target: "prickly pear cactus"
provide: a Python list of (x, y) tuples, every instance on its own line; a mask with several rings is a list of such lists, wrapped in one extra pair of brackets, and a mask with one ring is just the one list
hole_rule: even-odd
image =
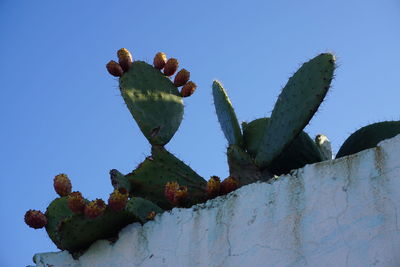
[[(321, 152), (315, 143), (306, 132), (302, 131), (298, 136), (294, 138), (278, 157), (272, 161), (268, 168), (273, 174), (279, 175), (288, 173), (292, 170), (302, 167), (307, 164), (323, 161), (324, 159)], [(261, 118), (244, 125), (243, 134), (244, 134), (245, 146), (249, 154), (253, 157), (257, 154), (258, 148), (261, 142), (262, 130), (268, 128), (269, 118)]]
[[(189, 80), (190, 74), (187, 70), (183, 69), (178, 72), (173, 82), (169, 79), (178, 69), (178, 61), (174, 58), (167, 59), (166, 55), (160, 52), (156, 54), (152, 66), (142, 61), (133, 61), (130, 67), (121, 75), (119, 80), (121, 93), (128, 108), (145, 136), (152, 146), (152, 154), (134, 170), (125, 176), (116, 170), (111, 170), (111, 178), (114, 188), (124, 188), (134, 195), (148, 199), (165, 209), (170, 209), (175, 205), (165, 198), (164, 188), (168, 182), (176, 182), (181, 186), (187, 187), (187, 197), (186, 201), (180, 201), (184, 206), (191, 205), (204, 201), (206, 181), (189, 167), (166, 150), (164, 146), (173, 136), (181, 123), (183, 115), (183, 97), (187, 97), (194, 93), (196, 85)], [(181, 92), (177, 89), (182, 85)]]
[(168, 182), (175, 181), (180, 185), (188, 187), (188, 200), (185, 206), (190, 206), (204, 201), (205, 197), (206, 181), (180, 160), (163, 148), (154, 146), (152, 149), (152, 155), (148, 157), (134, 170), (125, 176), (116, 170), (111, 171), (111, 177), (112, 183), (115, 188), (125, 188), (134, 195), (150, 200), (162, 208), (167, 210), (173, 208), (174, 205), (169, 202), (165, 196), (164, 187)]
[(391, 138), (399, 134), (400, 134), (400, 121), (385, 121), (376, 123), (363, 127), (352, 134), (343, 144), (337, 153), (336, 158), (342, 157), (356, 153), (366, 149), (375, 147), (381, 141), (385, 139)]
[[(222, 181), (218, 176), (212, 176), (208, 182), (182, 161), (169, 152), (164, 147), (171, 139), (181, 124), (184, 110), (183, 98), (190, 96), (196, 91), (196, 85), (190, 80), (190, 72), (184, 69), (178, 70), (179, 64), (176, 58), (168, 58), (161, 52), (156, 54), (153, 61), (153, 66), (143, 61), (134, 61), (130, 52), (124, 48), (117, 51), (118, 61), (110, 61), (106, 66), (109, 73), (119, 79), (119, 86), (123, 99), (142, 132), (151, 145), (151, 154), (130, 173), (125, 175), (114, 169), (110, 171), (112, 185), (114, 189), (106, 203), (100, 199), (90, 201), (84, 198), (80, 192), (72, 192), (72, 185), (66, 174), (58, 174), (54, 180), (54, 189), (60, 197), (52, 201), (45, 213), (37, 210), (28, 210), (24, 217), (25, 222), (34, 229), (45, 228), (49, 236), (59, 249), (74, 253), (83, 251), (98, 239), (113, 239), (124, 226), (134, 222), (144, 223), (155, 218), (156, 214), (175, 207), (188, 207), (231, 192), (243, 185), (259, 181), (267, 181), (277, 174), (287, 173), (306, 164), (332, 159), (332, 153), (329, 140), (323, 135), (318, 135), (314, 142), (303, 130), (311, 119), (326, 95), (333, 77), (335, 66), (335, 57), (328, 53), (321, 54), (307, 62), (291, 77), (279, 96), (270, 118), (262, 118), (240, 125), (227, 92), (219, 81), (214, 81), (212, 88), (215, 108), (222, 130), (228, 142), (227, 154), (230, 175)], [(400, 121), (376, 123), (360, 129), (348, 138), (339, 151), (337, 157), (345, 156), (376, 145), (380, 141), (400, 133)]]
[(134, 61), (128, 72), (124, 73), (120, 79), (120, 90), (124, 100), (132, 115), (139, 126), (142, 132), (152, 145), (164, 145), (169, 142), (179, 127), (183, 117), (183, 100), (178, 90), (170, 79), (152, 66), (142, 61)]
[(44, 215), (37, 211), (28, 211), (25, 216), (25, 220), (28, 225), (36, 229), (45, 227), (49, 236), (59, 249), (63, 250), (67, 250), (72, 253), (79, 252), (84, 250), (97, 240), (117, 237), (118, 232), (124, 227), (129, 224), (135, 222), (146, 223), (149, 219), (147, 216), (151, 213), (161, 213), (163, 210), (152, 202), (139, 197), (133, 197), (128, 200), (128, 195), (127, 191), (115, 191), (111, 194), (107, 205), (100, 199), (89, 201), (83, 198), (79, 192), (69, 192), (66, 194), (60, 194), (57, 190), (66, 182), (71, 185), (69, 179), (64, 175), (63, 183), (55, 181), (54, 187), (60, 196), (51, 202)]
[(268, 122), (266, 118), (254, 121), (248, 124), (242, 124), (243, 136), (236, 118), (236, 116), (226, 92), (219, 81), (215, 81), (213, 85), (213, 92), (215, 108), (221, 125), (229, 144), (227, 155), (231, 175), (236, 177), (242, 185), (254, 182), (254, 180), (269, 180), (275, 174), (280, 174), (288, 172), (292, 169), (301, 167), (308, 163), (318, 162), (324, 159), (319, 148), (303, 130), (319, 107), (328, 91), (332, 80), (335, 67), (335, 58), (332, 54), (324, 53), (303, 64), (299, 70), (291, 77), (279, 96)]
[(242, 148), (243, 142), (243, 138), (240, 126), (231, 102), (225, 90), (222, 85), (219, 81), (214, 81), (212, 87), (215, 108), (216, 110), (217, 116), (223, 132), (227, 140), (229, 145), (236, 145)]
[(291, 77), (279, 96), (271, 115), (270, 121), (263, 132), (259, 148), (255, 159), (256, 165), (262, 168), (267, 168), (275, 158), (279, 156), (282, 152), (291, 142), (304, 128), (309, 122), (322, 102), (327, 93), (334, 75), (335, 63), (335, 58), (332, 54), (324, 53), (303, 64), (299, 70)]

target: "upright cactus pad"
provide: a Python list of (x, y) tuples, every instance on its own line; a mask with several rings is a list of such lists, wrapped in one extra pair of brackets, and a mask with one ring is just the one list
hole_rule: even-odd
[(182, 98), (178, 90), (170, 79), (152, 66), (142, 61), (134, 61), (130, 69), (120, 79), (120, 88), (122, 96), (130, 111), (145, 136), (152, 145), (165, 145), (173, 136), (179, 127), (183, 117), (183, 103)]
[(271, 115), (270, 123), (268, 124), (268, 128), (265, 128), (259, 147), (255, 161), (260, 168), (266, 168), (278, 156), (303, 129), (308, 123), (322, 102), (330, 86), (335, 67), (335, 58), (332, 54), (324, 53), (303, 64), (301, 68), (291, 77), (279, 96)]
[(375, 147), (381, 141), (395, 136), (400, 134), (400, 121), (385, 121), (376, 123), (363, 127), (352, 134), (343, 144), (337, 153), (336, 158), (344, 157), (345, 156), (359, 152), (363, 150)]
[(222, 85), (219, 81), (214, 81), (212, 86), (214, 103), (218, 119), (221, 126), (223, 132), (227, 140), (229, 145), (235, 145), (242, 146), (243, 142), (242, 132), (235, 113), (230, 100), (225, 90)]
[[(164, 145), (168, 143), (179, 127), (183, 117), (183, 102), (182, 97), (188, 97), (196, 90), (196, 84), (189, 80), (190, 76), (190, 72), (184, 69), (178, 72), (173, 83), (169, 77), (174, 75), (179, 66), (178, 60), (174, 58), (167, 59), (166, 55), (160, 52), (156, 54), (153, 62), (154, 67), (142, 61), (133, 61), (131, 54), (127, 49), (123, 48), (118, 51), (119, 64), (112, 60), (106, 66), (109, 73), (114, 76), (119, 77), (119, 87), (123, 98), (127, 106), (142, 132), (152, 145)], [(183, 86), (180, 93), (177, 88)]]
[(164, 192), (165, 185), (169, 182), (176, 182), (181, 186), (186, 186), (188, 189), (188, 201), (187, 205), (191, 206), (192, 205), (201, 202), (205, 200), (206, 181), (184, 163), (162, 147), (153, 146), (151, 156), (146, 158), (137, 168), (130, 173), (124, 176), (116, 170), (111, 171), (112, 181), (114, 187), (125, 187), (132, 195), (148, 199), (164, 209), (170, 209), (174, 207), (166, 198)]

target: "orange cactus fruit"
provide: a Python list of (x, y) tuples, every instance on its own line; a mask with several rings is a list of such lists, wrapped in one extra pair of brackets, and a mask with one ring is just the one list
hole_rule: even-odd
[(223, 180), (220, 186), (220, 193), (223, 195), (227, 194), (239, 188), (239, 182), (234, 178), (230, 176)]
[(171, 182), (167, 182), (167, 184), (165, 186), (164, 192), (165, 196), (169, 202), (173, 203), (174, 199), (175, 193), (179, 188), (179, 184), (175, 181)]
[(153, 64), (155, 68), (160, 70), (163, 69), (167, 61), (167, 59), (166, 54), (162, 52), (158, 52), (155, 56), (153, 62)]
[(217, 176), (211, 176), (210, 180), (207, 183), (206, 191), (207, 193), (207, 197), (210, 199), (217, 197), (220, 193), (221, 182), (219, 177)]
[(85, 206), (84, 213), (87, 218), (95, 218), (103, 214), (106, 208), (106, 205), (104, 201), (100, 199), (96, 199), (96, 200), (90, 202)]
[(120, 77), (122, 76), (124, 71), (123, 70), (121, 66), (121, 65), (116, 62), (112, 60), (111, 61), (107, 63), (106, 67), (108, 71), (111, 75), (116, 77)]
[(152, 211), (148, 213), (146, 219), (149, 220), (154, 220), (154, 219), (156, 215), (157, 214), (153, 211)]
[(118, 50), (117, 55), (119, 60), (119, 64), (121, 67), (123, 71), (123, 72), (127, 72), (130, 68), (132, 64), (133, 61), (131, 53), (126, 49), (124, 48), (122, 48)]
[(115, 189), (112, 194), (111, 192), (109, 199), (108, 200), (108, 205), (111, 209), (115, 211), (119, 211), (123, 210), (126, 206), (128, 199), (129, 195), (126, 189), (122, 188), (119, 189)]
[(178, 60), (174, 58), (169, 58), (171, 59), (168, 59), (164, 67), (164, 74), (167, 76), (172, 76), (177, 70), (179, 66)]
[(175, 192), (172, 203), (175, 205), (180, 206), (184, 206), (186, 203), (188, 199), (188, 190), (187, 186), (179, 186), (179, 187)]
[(25, 214), (24, 219), (25, 223), (30, 227), (35, 229), (39, 229), (45, 227), (47, 224), (47, 218), (41, 211), (33, 210), (28, 210)]
[(67, 198), (67, 204), (69, 208), (72, 212), (76, 214), (80, 214), (84, 213), (86, 203), (81, 193), (77, 191), (69, 194)]
[(174, 79), (174, 85), (177, 87), (183, 86), (184, 85), (189, 81), (190, 77), (190, 72), (185, 69), (181, 69), (176, 75)]
[(62, 197), (66, 196), (71, 193), (71, 191), (72, 187), (71, 182), (66, 174), (59, 174), (57, 175), (56, 175), (53, 181), (54, 183), (54, 188), (57, 194)]
[(188, 97), (192, 95), (195, 91), (197, 87), (195, 83), (191, 81), (190, 81), (186, 83), (181, 90), (181, 92), (180, 92), (182, 97)]

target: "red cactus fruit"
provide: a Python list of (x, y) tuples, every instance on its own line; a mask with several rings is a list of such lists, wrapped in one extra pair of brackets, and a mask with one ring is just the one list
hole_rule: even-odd
[(67, 198), (67, 204), (69, 208), (73, 213), (77, 214), (81, 214), (84, 212), (86, 203), (81, 193), (77, 191), (69, 194)]
[(188, 97), (192, 95), (196, 89), (197, 87), (195, 83), (191, 81), (190, 81), (186, 83), (181, 90), (181, 92), (180, 92), (182, 97)]
[(179, 206), (185, 206), (187, 202), (188, 198), (188, 190), (187, 186), (179, 186), (179, 187), (175, 192), (172, 204)]
[(174, 58), (169, 58), (164, 67), (164, 74), (167, 76), (172, 76), (177, 70), (179, 65), (178, 60)]
[(129, 195), (126, 189), (122, 188), (118, 189), (115, 189), (112, 194), (111, 192), (109, 199), (108, 200), (108, 205), (112, 210), (116, 211), (120, 211), (124, 209), (127, 203)]
[(176, 75), (174, 79), (174, 84), (177, 88), (178, 87), (185, 85), (189, 80), (190, 76), (190, 72), (185, 69), (181, 69)]
[(32, 228), (37, 229), (39, 229), (45, 227), (47, 224), (47, 219), (45, 215), (40, 211), (34, 210), (28, 210), (25, 214), (24, 219), (25, 223)]
[(166, 186), (165, 184), (165, 188), (164, 192), (165, 196), (169, 202), (173, 203), (174, 199), (175, 193), (179, 188), (179, 184), (175, 181), (171, 182), (167, 182)]
[(121, 66), (116, 62), (112, 60), (108, 63), (107, 63), (106, 67), (109, 73), (113, 76), (117, 77), (121, 77), (123, 74), (123, 70)]
[(131, 53), (126, 49), (124, 48), (122, 48), (118, 50), (117, 55), (119, 60), (119, 64), (124, 72), (127, 72), (130, 68), (133, 62)]
[(220, 193), (223, 195), (227, 194), (239, 188), (239, 182), (234, 178), (230, 176), (229, 176), (221, 183), (220, 188)]
[(90, 202), (85, 206), (84, 213), (86, 217), (91, 218), (95, 218), (103, 214), (106, 208), (106, 205), (104, 201), (100, 199), (96, 199), (96, 200)]
[(165, 54), (161, 52), (158, 52), (155, 56), (153, 62), (153, 64), (155, 68), (160, 70), (163, 69), (167, 61), (167, 58)]
[(217, 197), (220, 193), (220, 189), (221, 183), (220, 178), (217, 176), (212, 176), (208, 182), (207, 183), (206, 191), (207, 193), (207, 197), (210, 199)]
[(54, 188), (57, 194), (62, 197), (66, 196), (71, 193), (71, 191), (72, 187), (71, 182), (66, 174), (59, 174), (55, 176), (54, 181)]
[(148, 213), (146, 219), (149, 220), (154, 220), (154, 219), (156, 215), (157, 214), (153, 211), (152, 211)]

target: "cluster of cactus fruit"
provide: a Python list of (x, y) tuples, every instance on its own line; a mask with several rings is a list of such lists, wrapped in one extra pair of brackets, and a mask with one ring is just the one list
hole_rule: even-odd
[[(168, 151), (164, 147), (171, 139), (179, 127), (183, 117), (183, 98), (193, 95), (197, 85), (190, 80), (190, 72), (184, 69), (177, 72), (179, 65), (177, 59), (172, 58), (168, 59), (164, 53), (157, 53), (153, 62), (153, 66), (142, 61), (133, 61), (131, 53), (123, 48), (117, 52), (118, 62), (110, 61), (106, 66), (109, 73), (119, 79), (120, 92), (128, 108), (140, 129), (151, 145), (151, 154), (130, 173), (125, 175), (114, 169), (110, 171), (111, 183), (114, 189), (109, 198), (107, 204), (101, 199), (90, 201), (84, 198), (80, 192), (72, 192), (71, 182), (65, 174), (59, 174), (54, 179), (54, 187), (59, 197), (52, 201), (45, 213), (35, 210), (28, 210), (25, 215), (25, 222), (34, 229), (45, 227), (48, 234), (58, 248), (73, 253), (82, 251), (90, 246), (95, 240), (114, 238), (120, 229), (133, 222), (143, 223), (154, 218), (156, 214), (177, 207), (188, 207), (231, 192), (243, 185), (259, 181), (267, 181), (276, 175), (284, 174), (307, 164), (332, 159), (329, 141), (324, 135), (319, 135), (313, 140), (303, 130), (318, 109), (329, 89), (334, 76), (335, 58), (331, 53), (323, 53), (303, 64), (283, 88), (270, 117), (260, 118), (240, 125), (226, 91), (218, 80), (212, 86), (215, 109), (223, 132), (228, 142), (227, 154), (229, 169), (229, 177), (221, 181), (219, 177), (213, 176), (207, 181)], [(374, 146), (380, 141), (400, 133), (400, 121), (392, 121), (373, 124), (360, 129), (348, 138), (337, 153), (336, 158), (346, 156)], [(176, 73), (173, 82), (170, 78)]]

